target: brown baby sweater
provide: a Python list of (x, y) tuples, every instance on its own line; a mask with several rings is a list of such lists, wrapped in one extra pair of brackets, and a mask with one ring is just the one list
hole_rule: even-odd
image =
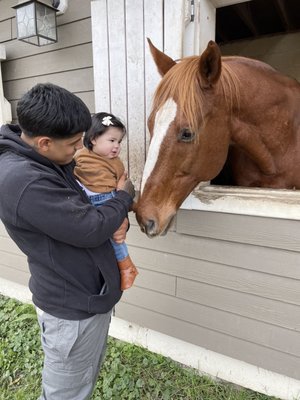
[(83, 185), (91, 191), (98, 193), (105, 193), (116, 189), (117, 183), (124, 172), (125, 168), (120, 158), (109, 159), (101, 156), (86, 148), (83, 148), (75, 154), (76, 165), (74, 169), (74, 174)]

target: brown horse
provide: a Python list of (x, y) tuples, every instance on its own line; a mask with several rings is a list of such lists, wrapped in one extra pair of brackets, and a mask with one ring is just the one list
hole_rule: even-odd
[(242, 186), (278, 188), (300, 188), (300, 85), (297, 81), (283, 75), (264, 63), (254, 60), (241, 57), (221, 57), (219, 47), (211, 40), (201, 56), (188, 57), (176, 62), (160, 51), (148, 39), (151, 52), (162, 78), (154, 97), (153, 108), (148, 120), (148, 124), (151, 140), (142, 180), (140, 198), (137, 205), (137, 219), (143, 231), (150, 237), (166, 232), (171, 221), (183, 201), (200, 182), (211, 180), (218, 175), (226, 163), (230, 170), (231, 184)]

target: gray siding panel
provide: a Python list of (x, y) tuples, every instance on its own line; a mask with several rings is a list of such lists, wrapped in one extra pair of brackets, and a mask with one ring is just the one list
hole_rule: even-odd
[(6, 98), (10, 101), (18, 99), (27, 91), (37, 83), (46, 82), (50, 82), (57, 85), (62, 86), (68, 90), (72, 92), (78, 93), (88, 91), (93, 91), (93, 67), (69, 71), (63, 71), (55, 74), (51, 74), (40, 76), (15, 80), (4, 82), (4, 90), (6, 94)]
[(137, 286), (151, 290), (155, 293), (155, 292), (159, 292), (175, 296), (176, 292), (176, 277), (172, 276), (162, 273), (156, 272), (141, 268), (139, 268), (139, 274), (136, 279), (135, 284)]
[(54, 52), (42, 53), (20, 59), (9, 60), (3, 63), (3, 80), (6, 81), (11, 80), (58, 73), (62, 71), (76, 70), (82, 68), (90, 68), (92, 65), (92, 47), (90, 43), (68, 48), (60, 49)]
[(78, 92), (80, 93), (75, 92), (75, 93), (78, 97), (82, 99), (82, 101), (86, 104), (89, 109), (90, 112), (93, 113), (95, 112), (95, 107), (94, 92), (92, 91), (88, 92)]
[(11, 40), (11, 20), (9, 19), (1, 22), (0, 23), (0, 43), (3, 42), (10, 40)]
[[(26, 257), (22, 254), (20, 255), (9, 252), (10, 251), (0, 250), (1, 258), (1, 265), (14, 269), (15, 269), (28, 273), (28, 266)], [(2, 241), (1, 237), (0, 241)]]
[[(276, 336), (274, 333), (274, 326), (265, 321), (260, 321), (216, 308), (207, 301), (208, 305), (200, 304), (153, 291), (152, 288), (145, 289), (136, 286), (134, 289), (125, 292), (122, 298), (123, 302), (159, 313), (174, 318), (234, 337), (238, 338), (289, 354), (300, 357), (300, 351), (299, 332), (281, 327), (276, 327)], [(148, 307), (151, 303), (151, 308)]]
[[(131, 228), (127, 236), (130, 255), (140, 268), (140, 276), (147, 270), (163, 274), (176, 279), (175, 295), (157, 290), (152, 285), (148, 287), (137, 279), (135, 288), (124, 293), (121, 303), (117, 306), (117, 316), (217, 352), (299, 379), (300, 348), (298, 344), (300, 337), (300, 252), (288, 250), (297, 248), (296, 235), (293, 246), (283, 240), (283, 246), (279, 246), (282, 229), (295, 235), (296, 227), (292, 221), (272, 220), (266, 223), (266, 218), (257, 218), (231, 215), (225, 216), (219, 213), (190, 212), (179, 210), (174, 232), (169, 232), (167, 236), (150, 240), (141, 232), (134, 218), (131, 218)], [(255, 231), (272, 232), (272, 241), (267, 237), (266, 242), (255, 240)], [(227, 232), (233, 231), (232, 237), (226, 234), (225, 227), (218, 229), (218, 217), (223, 225), (227, 224)], [(240, 229), (240, 242), (236, 241), (240, 223), (248, 229)], [(182, 216), (183, 212), (191, 226), (190, 231)], [(278, 242), (278, 248), (272, 247)]]
[(203, 328), (193, 323), (187, 323), (179, 319), (168, 316), (142, 308), (137, 305), (131, 305), (121, 301), (116, 309), (116, 316), (150, 328), (200, 346), (218, 353), (223, 354), (278, 373), (289, 376), (296, 379), (300, 379), (300, 358), (270, 349), (256, 344)]
[(185, 279), (177, 279), (177, 297), (193, 302), (210, 306), (219, 309), (245, 316), (247, 317), (283, 327), (296, 330), (300, 333), (300, 307), (286, 303), (278, 302), (261, 297), (234, 291)]
[(18, 2), (16, 2), (12, 0), (1, 0), (0, 3), (0, 21), (7, 20), (5, 19), (13, 18), (15, 15), (15, 10), (11, 8), (11, 7), (17, 3)]
[[(228, 214), (203, 212), (187, 210), (181, 210), (177, 218), (177, 232), (192, 235), (230, 241), (234, 242), (255, 244), (259, 245), (296, 251), (300, 252), (299, 222), (290, 220), (267, 218)], [(281, 232), (277, 236), (276, 232)]]
[(1, 235), (0, 240), (0, 251), (4, 251), (17, 255), (22, 255), (21, 251), (20, 250), (12, 240), (8, 237), (2, 237)]
[[(167, 236), (149, 240), (132, 221), (130, 233), (128, 237), (128, 243), (133, 246), (137, 246), (140, 248), (150, 249), (156, 252), (160, 252), (164, 253), (168, 268), (172, 268), (176, 270), (180, 270), (181, 264), (185, 265), (185, 257), (197, 259), (258, 271), (264, 272), (275, 275), (300, 279), (300, 256), (298, 252), (282, 250), (280, 246), (276, 249), (254, 245), (218, 240), (211, 238), (200, 237), (169, 232)], [(155, 255), (144, 262), (155, 265)], [(277, 235), (281, 235), (275, 224), (273, 230), (273, 237), (278, 230)], [(202, 216), (199, 211), (199, 216), (194, 216), (194, 220), (202, 221)], [(231, 229), (231, 224), (229, 224), (227, 229)], [(177, 259), (177, 255), (184, 258)], [(207, 213), (213, 216), (215, 213)]]
[(0, 277), (24, 285), (28, 285), (29, 275), (27, 260), (25, 256), (21, 251), (9, 237), (1, 221), (0, 222)]
[[(251, 271), (241, 267), (236, 268), (229, 265), (209, 262), (195, 258), (190, 258), (168, 254), (158, 254), (150, 250), (131, 246), (131, 256), (139, 263), (151, 270), (162, 271), (173, 274), (178, 277), (186, 278), (204, 283), (221, 287), (226, 287), (236, 291), (264, 297), (271, 299), (290, 303), (300, 305), (299, 287), (300, 281), (282, 276), (276, 276), (272, 274), (263, 274), (259, 272)], [(146, 257), (146, 262), (142, 260)]]
[(7, 266), (0, 263), (0, 272), (1, 278), (3, 278), (14, 282), (23, 285), (28, 286), (29, 279), (30, 275), (28, 271), (24, 271), (17, 269), (12, 268)]
[(58, 25), (65, 24), (85, 18), (87, 18), (91, 16), (91, 0), (69, 0), (68, 3), (69, 4), (67, 10), (64, 15), (58, 16)]

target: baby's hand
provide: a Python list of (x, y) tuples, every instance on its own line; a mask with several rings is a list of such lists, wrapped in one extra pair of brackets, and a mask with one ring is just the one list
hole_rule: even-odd
[(125, 185), (125, 181), (127, 180), (127, 176), (128, 176), (127, 172), (124, 172), (122, 176), (120, 178), (117, 184), (117, 190), (123, 190), (123, 189)]
[(127, 173), (124, 173), (120, 179), (117, 186), (117, 190), (122, 190), (126, 191), (133, 199), (135, 196), (135, 189), (133, 184), (130, 179), (127, 178)]

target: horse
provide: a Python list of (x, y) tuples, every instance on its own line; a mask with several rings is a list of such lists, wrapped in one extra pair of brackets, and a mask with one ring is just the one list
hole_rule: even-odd
[(180, 205), (198, 184), (203, 181), (214, 181), (222, 172), (224, 165), (230, 172), (229, 184), (248, 187), (300, 189), (300, 84), (295, 80), (280, 73), (268, 65), (257, 60), (235, 56), (222, 57), (219, 47), (214, 41), (210, 41), (201, 55), (182, 58), (177, 62), (156, 48), (148, 38), (151, 54), (162, 78), (155, 92), (151, 111), (148, 120), (150, 143), (141, 183), (140, 195), (136, 207), (136, 217), (142, 231), (150, 237), (165, 234)]

